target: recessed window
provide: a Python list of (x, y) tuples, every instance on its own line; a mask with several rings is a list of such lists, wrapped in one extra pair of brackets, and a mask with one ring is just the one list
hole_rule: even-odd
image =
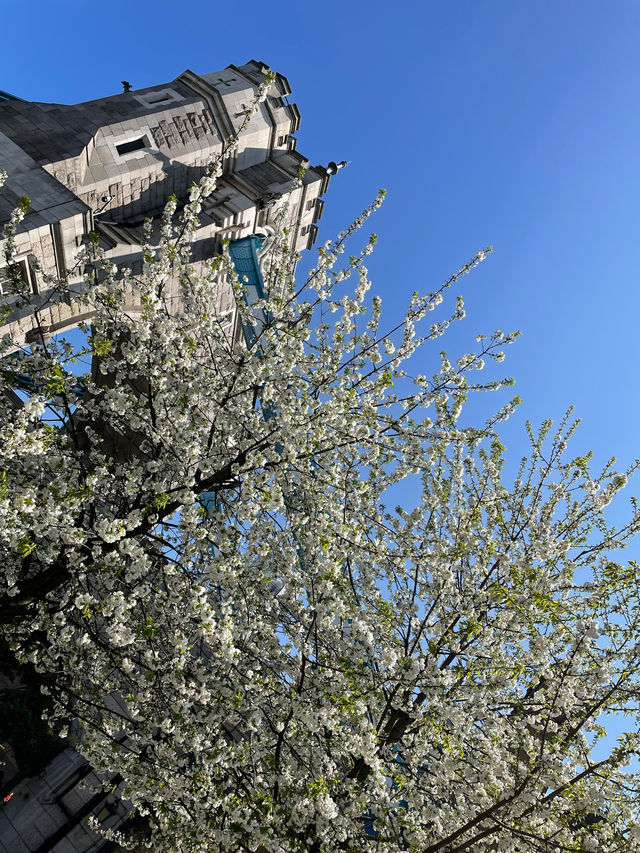
[(157, 95), (147, 97), (147, 103), (151, 105), (167, 101), (173, 100), (172, 95), (168, 92), (161, 93), (157, 93)]
[(316, 203), (316, 199), (314, 198), (315, 199), (311, 199), (307, 202), (306, 209), (308, 211), (312, 210), (315, 207)]
[[(38, 294), (38, 289), (34, 271), (31, 269), (26, 258), (14, 260), (8, 267), (12, 275), (18, 277), (29, 290), (34, 295)], [(0, 282), (0, 294), (5, 294), (10, 293), (9, 282), (5, 281), (4, 286)]]
[(224, 329), (230, 326), (233, 319), (234, 312), (230, 310), (221, 314), (216, 318), (218, 323), (220, 327)]
[(117, 153), (122, 156), (148, 147), (146, 136), (142, 136), (116, 145)]
[(131, 160), (143, 158), (148, 155), (149, 151), (155, 149), (155, 144), (153, 135), (148, 125), (144, 125), (136, 127), (131, 127), (126, 131), (115, 136), (107, 137), (107, 141), (112, 151), (115, 162), (120, 164), (124, 164)]
[(287, 135), (282, 135), (278, 137), (277, 145), (280, 146), (284, 145), (287, 139)]
[(166, 104), (183, 100), (183, 96), (171, 88), (150, 92), (143, 94), (135, 95), (136, 99), (145, 107), (151, 107), (160, 104)]

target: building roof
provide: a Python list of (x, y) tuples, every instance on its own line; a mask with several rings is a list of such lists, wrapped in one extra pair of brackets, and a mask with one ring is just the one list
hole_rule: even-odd
[(5, 101), (23, 101), (24, 99), (19, 98), (19, 97), (7, 92), (0, 90), (0, 102)]
[[(149, 114), (150, 109), (139, 101), (133, 93), (121, 93), (120, 95), (75, 105), (54, 104), (0, 99), (0, 126), (3, 132), (38, 163), (53, 163), (79, 156), (100, 128)], [(186, 98), (194, 98), (193, 92), (185, 92)]]

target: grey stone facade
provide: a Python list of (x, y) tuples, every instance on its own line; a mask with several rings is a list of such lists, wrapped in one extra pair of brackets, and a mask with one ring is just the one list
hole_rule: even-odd
[[(71, 282), (82, 280), (74, 258), (90, 231), (98, 232), (109, 259), (135, 267), (139, 263), (142, 220), (158, 215), (171, 194), (184, 203), (192, 183), (202, 176), (207, 163), (220, 152), (224, 141), (240, 126), (264, 76), (264, 64), (254, 61), (199, 76), (188, 70), (171, 82), (75, 105), (39, 103), (0, 99), (0, 164), (10, 175), (0, 193), (0, 227), (25, 194), (32, 204), (17, 236), (18, 258), (34, 292), (34, 305), (42, 306), (41, 322), (54, 334), (87, 319), (72, 298), (50, 309), (44, 285), (28, 267), (28, 255), (36, 256), (46, 272), (59, 277), (68, 275)], [(225, 162), (223, 178), (202, 212), (196, 250), (203, 259), (212, 254), (222, 238), (239, 239), (267, 228), (305, 159), (296, 150), (295, 132), (301, 119), (296, 106), (288, 102), (290, 88), (287, 79), (278, 73), (270, 94), (241, 135), (238, 150)], [(302, 188), (289, 195), (289, 224), (292, 230), (292, 245), (299, 251), (313, 244), (329, 176), (322, 166), (307, 168)], [(2, 329), (14, 350), (28, 342), (33, 323), (33, 312), (22, 308)], [(228, 315), (234, 308), (230, 289), (221, 281), (218, 298), (220, 314)]]
[(129, 806), (117, 797), (117, 778), (112, 781), (116, 783), (116, 796), (109, 791), (111, 779), (101, 779), (94, 773), (89, 765), (74, 749), (67, 747), (58, 754), (37, 777), (24, 779), (12, 793), (11, 799), (0, 810), (0, 852), (5, 853), (94, 853), (107, 848), (104, 837), (90, 827), (86, 818), (91, 814), (102, 827), (116, 829), (125, 824), (129, 816)]

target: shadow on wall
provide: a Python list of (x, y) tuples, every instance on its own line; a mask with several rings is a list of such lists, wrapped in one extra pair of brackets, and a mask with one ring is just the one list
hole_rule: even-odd
[[(124, 200), (122, 182), (115, 183), (108, 188), (114, 199), (103, 214), (103, 219), (127, 225), (140, 225), (147, 216), (160, 215), (171, 194), (175, 195), (181, 203), (186, 201), (190, 187), (204, 176), (208, 164), (191, 165), (169, 157), (161, 151), (151, 150), (149, 154), (161, 164), (161, 171), (141, 178), (141, 189), (134, 200)], [(243, 192), (259, 207), (273, 196), (279, 196), (289, 188), (293, 178), (280, 169), (271, 161), (264, 159), (264, 149), (248, 148), (242, 155), (243, 162), (252, 164), (233, 173), (250, 186)], [(99, 193), (90, 193), (86, 201), (97, 210), (101, 206)]]

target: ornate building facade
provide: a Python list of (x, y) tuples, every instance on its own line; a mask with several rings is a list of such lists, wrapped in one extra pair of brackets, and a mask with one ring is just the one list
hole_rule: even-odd
[[(200, 76), (188, 70), (171, 82), (133, 91), (125, 80), (123, 93), (76, 105), (26, 102), (0, 92), (0, 165), (9, 175), (0, 192), (0, 228), (26, 195), (31, 207), (17, 232), (17, 268), (33, 294), (33, 306), (40, 310), (40, 322), (52, 335), (85, 320), (82, 306), (73, 300), (73, 285), (83, 280), (75, 257), (90, 233), (97, 233), (108, 258), (119, 264), (140, 268), (143, 219), (159, 215), (171, 195), (183, 204), (193, 183), (244, 121), (267, 67), (254, 60)], [(236, 152), (224, 162), (224, 173), (201, 215), (193, 260), (206, 260), (219, 248), (223, 237), (232, 241), (267, 232), (271, 221), (286, 193), (293, 247), (298, 251), (313, 245), (330, 173), (321, 166), (311, 167), (297, 149), (294, 135), (300, 124), (299, 110), (287, 100), (291, 91), (287, 78), (277, 73), (269, 95), (241, 134)], [(15, 311), (0, 331), (9, 337), (13, 351), (29, 342), (34, 328), (33, 311), (28, 307)], [(49, 293), (28, 258), (35, 256), (44, 271), (58, 278), (68, 277), (72, 290), (66, 303), (48, 306)], [(219, 313), (231, 322), (235, 308), (230, 288), (221, 285), (218, 300)], [(306, 167), (301, 189), (288, 192), (302, 165)], [(126, 294), (135, 309), (136, 293)], [(0, 268), (0, 291), (4, 287)]]

